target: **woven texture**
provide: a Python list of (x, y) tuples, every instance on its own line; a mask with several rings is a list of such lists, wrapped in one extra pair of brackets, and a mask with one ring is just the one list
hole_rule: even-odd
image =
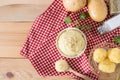
[[(55, 69), (55, 62), (60, 59), (64, 59), (64, 60), (68, 61), (69, 65), (76, 71), (83, 74), (88, 76), (92, 78), (93, 80), (97, 80), (97, 76), (96, 76), (93, 74), (92, 73), (88, 63), (88, 57), (91, 50), (95, 45), (100, 43), (103, 42), (111, 42), (113, 37), (120, 35), (120, 29), (116, 29), (113, 31), (109, 33), (102, 35), (100, 35), (97, 31), (97, 27), (101, 25), (104, 22), (98, 23), (93, 21), (92, 19), (88, 18), (85, 20), (80, 20), (79, 17), (80, 13), (85, 12), (87, 11), (87, 7), (86, 7), (75, 13), (71, 13), (66, 11), (64, 7), (63, 8), (62, 0), (54, 0), (54, 1), (44, 13), (37, 17), (37, 18), (34, 22), (33, 26), (32, 27), (25, 43), (22, 50), (21, 49), (21, 54), (30, 60), (32, 64), (38, 73), (43, 76), (51, 76), (66, 75), (70, 75), (77, 78), (74, 74), (68, 72), (62, 73), (58, 73)], [(91, 30), (87, 30), (83, 29), (82, 31), (86, 34), (87, 38), (87, 48), (83, 55), (80, 56), (80, 57), (72, 59), (66, 58), (62, 56), (61, 56), (56, 47), (55, 43), (56, 37), (57, 37), (59, 32), (66, 28), (71, 27), (75, 27), (75, 21), (78, 20), (81, 25), (84, 26), (90, 25), (92, 28)], [(67, 24), (64, 22), (64, 18), (67, 16), (71, 16), (69, 17), (71, 18), (73, 23), (69, 24)], [(109, 14), (107, 19), (110, 18)]]

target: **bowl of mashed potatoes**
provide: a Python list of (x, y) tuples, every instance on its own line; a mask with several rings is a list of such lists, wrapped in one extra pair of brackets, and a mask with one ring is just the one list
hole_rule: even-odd
[(76, 28), (67, 28), (63, 30), (58, 34), (56, 41), (56, 46), (61, 55), (68, 58), (74, 58), (79, 56), (85, 51), (87, 44), (86, 37), (84, 33), (80, 30)]

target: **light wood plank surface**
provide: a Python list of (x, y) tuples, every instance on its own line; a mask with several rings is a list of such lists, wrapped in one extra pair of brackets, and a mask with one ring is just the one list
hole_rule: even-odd
[(34, 69), (30, 63), (27, 59), (0, 59), (0, 80), (71, 80), (71, 78), (66, 76), (56, 77), (40, 77)]
[[(20, 23), (8, 22), (10, 23), (6, 22), (8, 23), (0, 23), (0, 80), (71, 80), (71, 78), (66, 76), (56, 77), (45, 77), (47, 78), (40, 77), (34, 69), (30, 62), (26, 59), (17, 59), (18, 58), (23, 58), (19, 53), (22, 47), (22, 46), (26, 39), (28, 33), (31, 27), (32, 23), (33, 22), (26, 22)], [(5, 75), (10, 72), (15, 76), (13, 78), (9, 78)], [(15, 57), (16, 59), (14, 59)]]
[(21, 55), (19, 53), (22, 47), (22, 46), (26, 39), (28, 33), (32, 25), (32, 22), (28, 22), (24, 23), (0, 23), (0, 57), (12, 57), (10, 58), (14, 57), (17, 58), (21, 58)]
[[(68, 76), (48, 77), (42, 78), (44, 77), (39, 76), (28, 59), (26, 59), (22, 56), (19, 54), (23, 44), (25, 41), (28, 33), (30, 29), (33, 22), (3, 22), (4, 21), (6, 20), (7, 21), (11, 20), (10, 18), (7, 17), (3, 19), (1, 18), (6, 16), (4, 16), (0, 15), (1, 16), (0, 20), (1, 21), (0, 24), (0, 80), (70, 80), (72, 79)], [(54, 0), (48, 0), (50, 1), (44, 0), (38, 0), (41, 2), (39, 4), (40, 8), (40, 12), (39, 14), (43, 13), (52, 2)], [(28, 0), (7, 0), (5, 1), (1, 0), (0, 2), (0, 6), (8, 5), (13, 4), (20, 4), (17, 2), (21, 1), (25, 1), (24, 5), (25, 4), (32, 4), (30, 3), (31, 2), (27, 3)], [(6, 9), (6, 11), (9, 10), (9, 6), (6, 7), (1, 9), (0, 10), (1, 15), (3, 13), (3, 12), (1, 11)], [(21, 19), (18, 17), (13, 17), (12, 21), (16, 19), (18, 21), (18, 20), (22, 20), (25, 21), (21, 17)], [(13, 16), (10, 14), (9, 14), (9, 17)], [(29, 0), (32, 1), (34, 0)], [(22, 2), (21, 4), (23, 4)], [(16, 3), (13, 3), (14, 2)]]
[[(46, 5), (50, 4), (53, 0), (46, 1), (40, 0), (3, 0), (5, 1), (1, 0), (0, 1), (0, 6), (3, 6), (17, 4), (34, 4), (41, 5), (45, 5), (46, 8), (47, 6)], [(43, 8), (42, 6), (41, 8)]]
[(45, 11), (52, 2), (54, 0), (0, 0), (0, 21), (34, 21), (34, 20), (36, 17), (37, 16)]

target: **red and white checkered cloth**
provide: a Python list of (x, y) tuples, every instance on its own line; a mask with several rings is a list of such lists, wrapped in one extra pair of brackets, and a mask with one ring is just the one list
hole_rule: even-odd
[[(66, 75), (70, 75), (74, 77), (77, 77), (73, 74), (68, 72), (60, 73), (57, 72), (54, 67), (55, 67), (55, 62), (61, 58), (67, 60), (70, 66), (76, 71), (83, 74), (93, 78), (93, 80), (97, 80), (97, 76), (93, 75), (89, 67), (88, 61), (88, 57), (91, 49), (97, 44), (101, 43), (102, 42), (111, 42), (112, 38), (116, 36), (120, 35), (120, 29), (117, 29), (109, 33), (102, 35), (100, 35), (97, 31), (97, 27), (101, 25), (102, 23), (102, 22), (100, 23), (94, 22), (92, 19), (88, 18), (85, 20), (80, 20), (79, 17), (80, 13), (85, 12), (87, 11), (87, 7), (84, 8), (78, 12), (75, 13), (67, 12), (63, 6), (62, 1), (63, 0), (54, 0), (53, 2), (45, 12), (39, 16), (38, 17), (34, 22), (33, 26), (32, 27), (25, 43), (22, 50), (21, 49), (21, 54), (30, 60), (32, 64), (39, 74), (43, 76), (51, 76)], [(81, 57), (76, 58), (72, 59), (66, 58), (62, 56), (61, 56), (56, 47), (55, 42), (57, 36), (59, 32), (66, 28), (71, 27), (75, 27), (75, 25), (74, 23), (70, 24), (66, 24), (64, 21), (64, 18), (69, 15), (71, 18), (73, 23), (74, 22), (75, 22), (77, 19), (82, 26), (91, 25), (93, 28), (90, 30), (89, 31), (83, 30), (87, 37), (87, 42), (88, 42), (86, 51), (84, 53)], [(110, 17), (108, 14), (108, 18)]]

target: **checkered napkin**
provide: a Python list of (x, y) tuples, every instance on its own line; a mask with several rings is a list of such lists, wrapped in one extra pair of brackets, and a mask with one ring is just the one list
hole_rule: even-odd
[[(78, 78), (73, 74), (68, 72), (64, 72), (58, 73), (55, 69), (55, 62), (60, 59), (63, 59), (67, 61), (71, 67), (73, 69), (78, 72), (88, 76), (92, 78), (93, 80), (97, 80), (97, 76), (93, 74), (89, 66), (88, 61), (88, 57), (91, 50), (95, 45), (104, 42), (111, 42), (112, 38), (116, 36), (120, 35), (120, 30), (119, 28), (109, 33), (102, 35), (100, 35), (97, 31), (97, 27), (101, 25), (104, 22), (98, 23), (93, 21), (92, 19), (88, 18), (85, 20), (80, 20), (79, 17), (80, 13), (85, 12), (88, 10), (87, 7), (86, 7), (79, 11), (75, 13), (67, 12), (63, 6), (62, 1), (63, 0), (54, 0), (53, 2), (45, 12), (39, 16), (37, 18), (34, 22), (29, 34), (25, 43), (22, 50), (21, 51), (21, 55), (22, 55), (29, 59), (36, 70), (40, 75), (45, 76), (53, 76), (64, 75), (68, 75)], [(56, 47), (55, 43), (56, 37), (57, 37), (59, 32), (66, 28), (71, 27), (75, 27), (75, 23), (76, 19), (82, 26), (86, 26), (88, 25), (92, 26), (92, 29), (90, 30), (81, 30), (86, 34), (87, 38), (87, 48), (85, 52), (80, 57), (72, 59), (66, 58), (62, 56), (61, 56)], [(67, 24), (64, 22), (64, 18), (67, 16), (71, 16), (69, 17), (71, 18), (73, 23), (69, 24)], [(110, 18), (109, 14), (107, 19)]]

